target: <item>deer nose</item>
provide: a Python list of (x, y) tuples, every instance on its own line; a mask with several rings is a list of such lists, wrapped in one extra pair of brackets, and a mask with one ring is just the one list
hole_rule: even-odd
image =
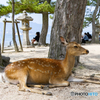
[(86, 51), (87, 55), (89, 52), (87, 49)]

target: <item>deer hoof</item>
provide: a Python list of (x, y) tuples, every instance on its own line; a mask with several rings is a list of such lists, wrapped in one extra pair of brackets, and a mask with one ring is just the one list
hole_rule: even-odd
[(49, 86), (45, 86), (44, 85), (43, 90), (49, 90)]
[(47, 92), (46, 95), (51, 96), (52, 96), (52, 93), (51, 92)]
[(67, 86), (70, 86), (70, 82), (69, 81)]

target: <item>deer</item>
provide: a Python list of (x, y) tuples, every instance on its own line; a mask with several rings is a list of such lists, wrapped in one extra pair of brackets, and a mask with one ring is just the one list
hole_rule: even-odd
[[(48, 95), (52, 95), (52, 93), (44, 90), (37, 90), (33, 88), (28, 87), (27, 83), (28, 84), (33, 84), (34, 88), (35, 86), (39, 87), (44, 86), (47, 84), (49, 84), (49, 87), (59, 87), (64, 86), (66, 87), (70, 85), (69, 81), (70, 81), (69, 79), (71, 75), (73, 67), (74, 67), (75, 61), (75, 57), (78, 56), (86, 54), (90, 53), (89, 52), (88, 50), (84, 48), (79, 44), (75, 42), (66, 42), (66, 41), (61, 35), (60, 37), (61, 43), (63, 43), (66, 48), (66, 55), (64, 59), (62, 60), (58, 60), (47, 58), (29, 58), (24, 60), (20, 60), (12, 63), (6, 66), (3, 73), (0, 76), (0, 80), (5, 83), (19, 84), (19, 90), (22, 91), (28, 91), (36, 93)], [(34, 85), (37, 84), (39, 85)]]

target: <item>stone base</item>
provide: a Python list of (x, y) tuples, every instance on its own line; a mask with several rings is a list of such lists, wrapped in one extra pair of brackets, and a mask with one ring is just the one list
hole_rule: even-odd
[(29, 38), (29, 31), (23, 31), (23, 46), (27, 46), (31, 44)]

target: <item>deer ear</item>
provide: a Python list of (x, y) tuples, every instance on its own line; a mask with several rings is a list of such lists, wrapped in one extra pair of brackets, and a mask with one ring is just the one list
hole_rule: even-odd
[(74, 36), (71, 40), (71, 42), (74, 42), (75, 41), (75, 37)]
[(62, 44), (67, 45), (68, 44), (65, 39), (61, 36), (60, 37), (61, 43), (64, 43)]

